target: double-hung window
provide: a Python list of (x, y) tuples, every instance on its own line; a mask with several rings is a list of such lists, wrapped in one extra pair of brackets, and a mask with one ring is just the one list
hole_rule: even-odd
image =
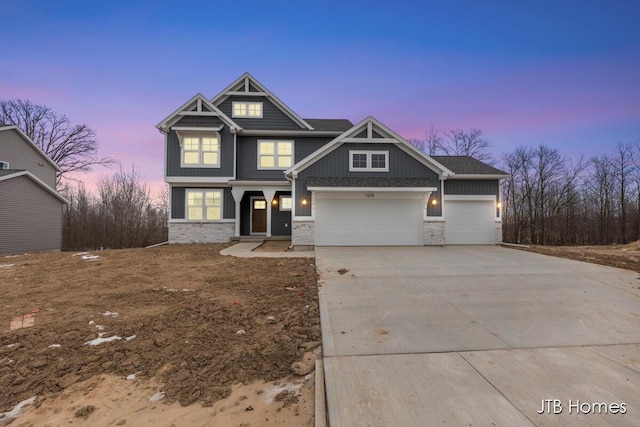
[(376, 151), (354, 150), (349, 150), (349, 170), (353, 172), (388, 172), (389, 169), (388, 160), (389, 151)]
[(293, 165), (293, 141), (271, 140), (258, 140), (258, 169), (285, 169)]
[(232, 118), (263, 118), (263, 102), (232, 102)]
[(216, 221), (222, 219), (222, 190), (200, 189), (191, 189), (186, 190), (187, 208), (187, 220), (192, 221)]
[(182, 167), (220, 167), (220, 137), (217, 133), (214, 135), (201, 136), (195, 135), (182, 136)]

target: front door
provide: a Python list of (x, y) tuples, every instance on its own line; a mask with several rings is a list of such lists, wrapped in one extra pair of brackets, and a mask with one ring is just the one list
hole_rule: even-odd
[(262, 234), (266, 233), (267, 225), (267, 211), (266, 200), (263, 198), (252, 198), (251, 203), (251, 234)]

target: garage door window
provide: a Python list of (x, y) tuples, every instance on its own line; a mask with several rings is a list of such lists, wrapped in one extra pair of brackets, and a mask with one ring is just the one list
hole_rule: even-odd
[(368, 172), (373, 171), (384, 172), (388, 172), (388, 151), (372, 151), (350, 150), (349, 153), (350, 157), (349, 170), (352, 172)]

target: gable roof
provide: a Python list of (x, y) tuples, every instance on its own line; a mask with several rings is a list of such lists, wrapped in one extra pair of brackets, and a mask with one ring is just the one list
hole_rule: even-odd
[(202, 95), (199, 92), (159, 123), (155, 126), (163, 133), (167, 132), (169, 128), (183, 117), (191, 115), (218, 117), (231, 128), (238, 130), (241, 129), (233, 120), (226, 115)]
[(314, 130), (319, 132), (323, 131), (330, 132), (334, 131), (339, 132), (343, 132), (353, 127), (353, 123), (346, 119), (308, 119), (303, 119), (312, 126)]
[(230, 96), (234, 95), (253, 96), (260, 96), (265, 97), (270, 100), (273, 104), (302, 128), (309, 130), (315, 130), (312, 126), (298, 115), (251, 75), (246, 72), (210, 100), (215, 107), (219, 105)]
[(0, 132), (13, 130), (27, 142), (34, 149), (58, 172), (62, 172), (59, 166), (39, 147), (18, 127), (19, 126), (12, 125), (7, 126), (0, 126)]
[(62, 202), (66, 204), (70, 204), (70, 201), (64, 197), (33, 174), (31, 172), (24, 170), (0, 170), (0, 181), (7, 181), (19, 177), (24, 176), (30, 179), (52, 195), (58, 199)]
[(404, 151), (428, 167), (441, 175), (446, 176), (453, 174), (452, 171), (424, 153), (416, 148), (402, 137), (371, 116), (369, 116), (322, 147), (289, 168), (285, 172), (286, 176), (290, 176), (298, 173), (339, 147), (345, 143), (391, 143), (395, 144)]
[(494, 167), (469, 156), (430, 156), (437, 161), (453, 171), (455, 175), (452, 178), (463, 178), (470, 175), (479, 175), (496, 176), (500, 175), (504, 177), (508, 177), (508, 174)]

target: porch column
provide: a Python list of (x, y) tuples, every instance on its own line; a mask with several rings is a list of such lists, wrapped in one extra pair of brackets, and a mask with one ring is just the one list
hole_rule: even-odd
[(240, 237), (240, 228), (241, 206), (241, 201), (244, 194), (245, 190), (236, 188), (232, 188), (231, 192), (235, 202), (235, 228), (234, 237)]
[(266, 236), (271, 238), (271, 228), (272, 206), (272, 201), (274, 197), (276, 190), (274, 189), (264, 189), (263, 192), (266, 201), (267, 207), (267, 219)]

